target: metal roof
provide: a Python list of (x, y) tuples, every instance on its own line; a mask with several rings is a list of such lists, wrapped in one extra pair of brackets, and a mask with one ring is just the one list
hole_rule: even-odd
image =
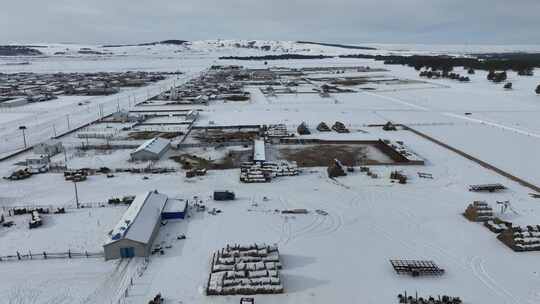
[(256, 161), (266, 161), (265, 144), (264, 140), (254, 140), (253, 156), (253, 160)]
[(135, 199), (124, 214), (113, 230), (111, 235), (106, 239), (106, 245), (122, 239), (127, 239), (143, 243), (149, 243), (153, 231), (155, 227), (159, 222), (161, 217), (161, 213), (165, 205), (168, 198), (167, 195), (161, 194), (156, 191), (150, 191), (141, 195), (137, 195)]
[(150, 153), (159, 154), (163, 151), (168, 148), (171, 142), (168, 140), (163, 138), (157, 137), (155, 137), (145, 142), (137, 148), (131, 153), (132, 155), (144, 150), (150, 152)]

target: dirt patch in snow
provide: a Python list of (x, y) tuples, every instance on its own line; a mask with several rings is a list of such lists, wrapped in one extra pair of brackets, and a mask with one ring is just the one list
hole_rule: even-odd
[(372, 155), (370, 147), (366, 145), (292, 145), (290, 146), (280, 146), (279, 151), (282, 157), (289, 161), (294, 161), (301, 167), (315, 167), (326, 166), (333, 162), (335, 158), (339, 160), (344, 164), (348, 166), (355, 166), (363, 164), (367, 165), (372, 164), (376, 164), (381, 161), (372, 157)]

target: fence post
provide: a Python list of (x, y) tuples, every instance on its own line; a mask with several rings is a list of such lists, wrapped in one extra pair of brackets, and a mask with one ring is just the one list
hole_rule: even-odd
[(71, 257), (71, 252), (69, 248), (68, 250), (68, 259), (69, 257), (71, 260), (72, 255)]
[(29, 255), (30, 259), (32, 259), (32, 255), (30, 249), (29, 251)]
[(17, 252), (17, 256), (18, 260), (21, 260), (21, 257), (19, 252), (17, 250), (16, 254)]
[(47, 255), (45, 251), (43, 253), (44, 259), (47, 259)]

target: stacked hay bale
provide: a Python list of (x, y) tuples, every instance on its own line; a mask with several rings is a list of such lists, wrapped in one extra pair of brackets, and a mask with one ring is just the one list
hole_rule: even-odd
[(494, 233), (500, 233), (512, 227), (512, 223), (510, 222), (504, 221), (498, 218), (494, 218), (493, 220), (489, 220), (485, 222), (484, 221), (484, 226)]
[(463, 215), (469, 220), (473, 222), (485, 222), (493, 219), (493, 211), (492, 207), (488, 205), (486, 201), (475, 201), (471, 204), (469, 204)]
[(325, 122), (322, 122), (318, 124), (317, 129), (320, 132), (330, 132), (331, 130)]
[(339, 133), (348, 133), (350, 132), (342, 122), (336, 121), (334, 125), (332, 127), (333, 130)]
[(284, 124), (273, 124), (267, 126), (265, 134), (266, 137), (279, 137), (277, 138), (284, 137), (288, 137), (292, 135), (288, 132), (287, 126)]
[(305, 122), (302, 122), (297, 128), (297, 130), (298, 134), (303, 135), (307, 135), (311, 134), (311, 130), (310, 132), (309, 128)]
[(502, 232), (497, 238), (512, 249), (519, 252), (524, 251), (540, 251), (540, 225), (533, 226), (517, 227), (512, 227)]
[(396, 180), (401, 184), (406, 184), (407, 182), (407, 176), (402, 173), (403, 172), (397, 171), (392, 171), (390, 175), (390, 179), (392, 180)]
[(280, 277), (281, 261), (280, 263), (279, 251), (276, 245), (256, 244), (244, 246), (236, 245), (228, 245), (224, 248), (215, 252), (212, 259), (211, 272), (208, 280), (207, 295), (243, 295), (283, 293), (284, 289)]
[(271, 162), (262, 162), (255, 163), (251, 162), (247, 163), (243, 163), (240, 168), (241, 171), (240, 176), (240, 181), (247, 183), (255, 183), (270, 182), (273, 178), (285, 176), (295, 176), (299, 174), (298, 165), (294, 162), (290, 163), (286, 161), (282, 161), (277, 163)]
[(345, 176), (347, 175), (344, 169), (344, 167), (339, 160), (335, 159), (334, 162), (331, 163), (327, 169), (327, 171), (329, 178), (333, 178), (338, 177)]
[(389, 121), (383, 126), (383, 130), (386, 131), (397, 131), (397, 127), (391, 122)]

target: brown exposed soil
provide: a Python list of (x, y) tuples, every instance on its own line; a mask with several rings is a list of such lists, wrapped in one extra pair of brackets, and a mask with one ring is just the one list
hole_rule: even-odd
[(350, 166), (357, 166), (361, 164), (367, 165), (377, 163), (376, 160), (367, 159), (366, 148), (362, 146), (338, 145), (323, 145), (309, 146), (305, 146), (297, 147), (285, 147), (280, 149), (282, 156), (289, 161), (294, 161), (301, 167), (310, 167), (327, 166), (333, 162), (335, 158), (339, 160), (345, 165)]
[(205, 132), (200, 132), (193, 136), (203, 142), (214, 143), (226, 142), (233, 141), (252, 141), (258, 137), (258, 132), (247, 132), (237, 131), (233, 132), (213, 131)]
[(183, 132), (169, 132), (147, 131), (137, 131), (135, 132), (130, 132), (127, 136), (131, 139), (138, 140), (151, 139), (155, 137), (159, 137), (163, 138), (170, 139), (180, 136), (184, 134)]
[(251, 155), (251, 151), (229, 151), (227, 155), (223, 158), (218, 160), (210, 160), (203, 158), (190, 154), (184, 154), (177, 156), (173, 156), (169, 158), (180, 164), (184, 170), (196, 169), (222, 170), (227, 169), (239, 168), (241, 163), (248, 161)]

